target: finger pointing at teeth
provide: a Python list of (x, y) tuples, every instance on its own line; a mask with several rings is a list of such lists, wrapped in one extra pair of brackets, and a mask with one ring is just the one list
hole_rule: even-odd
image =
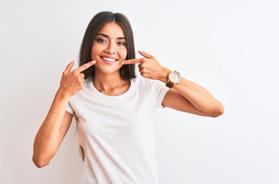
[(136, 58), (138, 59), (133, 59), (122, 61), (122, 64), (130, 64), (143, 63), (144, 62), (144, 58)]
[(87, 69), (96, 63), (96, 61), (90, 61), (84, 64), (76, 69), (72, 71), (71, 70), (74, 64), (74, 61), (73, 61), (69, 63), (66, 68), (63, 72), (60, 82), (59, 90), (66, 96), (72, 96), (75, 94), (84, 87), (84, 80), (85, 74), (81, 72)]
[(162, 72), (164, 67), (160, 64), (160, 63), (155, 57), (148, 53), (143, 51), (139, 51), (139, 53), (144, 57), (142, 58), (138, 58), (122, 61), (122, 64), (133, 64), (140, 63), (138, 66), (139, 71), (141, 75), (143, 77), (155, 80), (165, 80), (164, 75), (162, 78)]
[(85, 64), (84, 64), (75, 70), (79, 73), (85, 70), (95, 64), (96, 62), (97, 61), (93, 60), (89, 62), (88, 62)]

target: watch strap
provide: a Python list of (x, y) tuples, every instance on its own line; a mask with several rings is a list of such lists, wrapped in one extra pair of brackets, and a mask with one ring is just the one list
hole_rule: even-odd
[(174, 85), (175, 84), (168, 79), (167, 83), (166, 84), (166, 85), (168, 88), (172, 88)]

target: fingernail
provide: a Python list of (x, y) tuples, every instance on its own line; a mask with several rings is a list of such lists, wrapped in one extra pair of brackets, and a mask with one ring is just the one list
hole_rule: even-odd
[(122, 60), (122, 64), (125, 64), (124, 60), (123, 62)]

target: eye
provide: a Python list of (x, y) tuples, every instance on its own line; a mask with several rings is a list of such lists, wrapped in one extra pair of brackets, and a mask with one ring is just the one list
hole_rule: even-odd
[(106, 43), (106, 40), (102, 38), (99, 37), (99, 39), (97, 36), (96, 41), (99, 43)]
[(126, 46), (126, 42), (118, 42), (117, 44), (120, 46)]

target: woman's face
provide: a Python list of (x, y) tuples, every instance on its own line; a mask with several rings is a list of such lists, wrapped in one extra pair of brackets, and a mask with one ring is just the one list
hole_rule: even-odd
[(104, 73), (112, 73), (118, 71), (121, 67), (122, 66), (121, 61), (126, 59), (127, 54), (126, 41), (123, 30), (122, 29), (117, 23), (113, 22), (109, 22), (104, 25), (99, 31), (94, 41), (92, 46), (91, 53), (92, 59), (96, 60), (96, 64), (95, 65), (97, 70), (101, 70)]

